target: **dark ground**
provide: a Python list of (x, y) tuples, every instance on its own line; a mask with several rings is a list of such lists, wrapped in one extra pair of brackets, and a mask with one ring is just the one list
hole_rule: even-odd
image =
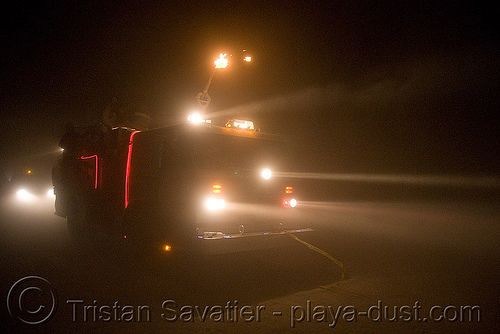
[[(323, 195), (311, 191), (317, 184), (310, 182), (305, 200), (297, 211), (305, 225), (315, 228), (317, 232), (303, 233), (298, 236), (332, 255), (346, 266), (347, 280), (340, 281), (341, 271), (332, 261), (285, 236), (284, 247), (249, 252), (192, 258), (165, 259), (157, 256), (141, 257), (112, 248), (76, 250), (71, 245), (66, 229), (65, 220), (52, 215), (51, 209), (33, 211), (14, 207), (6, 196), (3, 202), (0, 229), (1, 251), (1, 275), (0, 304), (2, 332), (199, 332), (270, 332), (291, 331), (292, 306), (300, 319), (300, 306), (306, 311), (308, 299), (313, 306), (354, 307), (359, 311), (366, 311), (380, 300), (383, 306), (387, 305), (392, 316), (393, 307), (421, 305), (420, 321), (373, 321), (361, 315), (355, 321), (340, 317), (334, 329), (328, 326), (332, 321), (329, 314), (326, 322), (318, 322), (318, 317), (304, 315), (303, 322), (295, 321), (295, 332), (339, 330), (349, 332), (461, 332), (494, 333), (500, 330), (499, 276), (498, 269), (500, 262), (498, 189), (384, 186), (342, 182), (323, 184)], [(59, 303), (53, 317), (42, 325), (27, 325), (11, 317), (6, 308), (7, 293), (16, 280), (29, 275), (41, 276), (51, 282)], [(182, 305), (224, 306), (237, 300), (240, 307), (261, 305), (266, 307), (259, 322), (229, 321), (217, 322), (208, 315), (204, 322), (165, 321), (161, 316), (171, 317), (175, 313), (161, 307), (165, 300), (174, 300), (180, 309)], [(72, 304), (67, 300), (83, 300), (85, 305), (125, 305), (150, 307), (150, 321), (123, 321), (83, 320), (83, 310), (77, 311), (76, 321), (72, 321)], [(423, 321), (432, 306), (451, 306), (480, 306), (480, 321)], [(282, 316), (272, 315), (276, 311), (282, 312)], [(447, 316), (453, 318), (453, 309)]]

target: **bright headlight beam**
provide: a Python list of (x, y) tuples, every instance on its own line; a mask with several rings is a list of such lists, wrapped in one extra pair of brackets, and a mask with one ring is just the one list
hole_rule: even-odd
[(281, 172), (277, 172), (272, 174), (275, 177), (310, 179), (337, 181), (369, 182), (374, 183), (406, 184), (428, 186), (444, 186), (467, 187), (500, 188), (500, 178), (495, 176), (487, 176), (483, 177), (477, 176), (432, 175), (417, 175), (365, 174), (309, 173)]
[(204, 122), (204, 121), (200, 114), (196, 113), (192, 114), (190, 114), (187, 119), (188, 119), (189, 122), (197, 123), (200, 122)]
[(272, 174), (271, 170), (269, 169), (264, 169), (261, 174), (263, 178), (267, 180), (271, 178)]
[(215, 210), (216, 208), (216, 200), (212, 198), (211, 198), (206, 201), (206, 207), (210, 210)]
[(225, 200), (223, 199), (209, 198), (205, 203), (207, 208), (211, 211), (224, 209), (225, 207)]
[(33, 198), (33, 195), (29, 193), (29, 192), (24, 189), (21, 189), (17, 191), (17, 195), (19, 199), (25, 201), (25, 200), (29, 200)]

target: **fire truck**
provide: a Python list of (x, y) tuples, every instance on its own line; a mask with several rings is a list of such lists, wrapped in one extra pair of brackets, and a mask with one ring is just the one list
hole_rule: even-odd
[(214, 122), (195, 115), (188, 118), (189, 122), (143, 131), (139, 131), (125, 127), (118, 127), (104, 133), (87, 135), (80, 129), (78, 144), (70, 151), (64, 151), (58, 166), (54, 184), (56, 199), (56, 214), (66, 218), (71, 237), (76, 240), (90, 240), (103, 233), (116, 236), (129, 243), (169, 251), (190, 248), (223, 249), (227, 247), (242, 250), (264, 240), (271, 243), (290, 231), (301, 232), (309, 230), (295, 225), (294, 212), (299, 204), (293, 184), (279, 173), (288, 170), (289, 165), (285, 144), (277, 135), (256, 131), (253, 121), (233, 119)]

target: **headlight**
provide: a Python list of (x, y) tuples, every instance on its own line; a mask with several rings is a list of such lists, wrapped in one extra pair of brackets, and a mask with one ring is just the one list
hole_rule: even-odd
[(224, 199), (209, 198), (206, 202), (206, 207), (211, 211), (223, 209), (225, 208), (225, 203)]
[(188, 122), (199, 123), (204, 121), (200, 114), (196, 113), (189, 115), (187, 119), (188, 119)]
[(24, 189), (21, 189), (17, 191), (17, 196), (19, 199), (24, 201), (31, 200), (34, 196), (30, 193)]
[(283, 203), (282, 201), (284, 207), (286, 207), (295, 208), (297, 204), (297, 203), (296, 199), (293, 198), (289, 199), (287, 198), (283, 200)]
[(271, 178), (272, 174), (271, 170), (269, 169), (264, 169), (261, 174), (264, 179), (266, 179), (266, 180)]

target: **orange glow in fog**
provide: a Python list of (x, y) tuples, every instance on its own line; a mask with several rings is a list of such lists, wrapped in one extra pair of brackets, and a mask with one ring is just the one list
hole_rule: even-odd
[(222, 52), (219, 56), (219, 58), (214, 62), (215, 66), (215, 68), (219, 69), (220, 68), (226, 68), (228, 65), (228, 59), (226, 58), (227, 54), (222, 54)]

